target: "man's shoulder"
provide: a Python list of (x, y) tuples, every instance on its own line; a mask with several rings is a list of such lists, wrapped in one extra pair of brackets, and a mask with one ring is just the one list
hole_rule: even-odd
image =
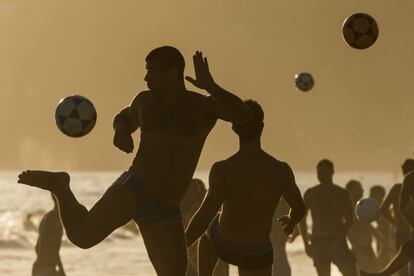
[(310, 187), (307, 189), (306, 190), (304, 194), (304, 196), (308, 196), (306, 197), (312, 196), (316, 193), (317, 193), (320, 187), (320, 185), (316, 185), (311, 187)]
[(144, 101), (146, 101), (150, 98), (152, 97), (152, 92), (151, 94), (149, 90), (143, 90), (145, 91), (141, 91), (136, 94), (132, 102), (132, 104), (134, 104), (136, 105)]

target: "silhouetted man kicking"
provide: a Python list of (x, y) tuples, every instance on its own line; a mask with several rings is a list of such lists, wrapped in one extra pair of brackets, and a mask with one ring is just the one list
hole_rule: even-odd
[[(404, 217), (411, 227), (414, 228), (414, 216), (413, 212), (412, 205), (414, 201), (414, 159), (406, 159), (402, 166), (402, 170), (404, 175), (404, 179), (400, 193), (400, 199), (399, 206), (402, 213)], [(370, 275), (373, 276), (388, 276), (393, 274), (397, 272), (406, 266), (409, 262), (414, 260), (414, 240), (409, 240), (402, 245), (397, 254), (393, 259), (381, 272), (375, 273), (368, 273), (361, 270), (361, 275), (366, 276)]]
[(129, 106), (120, 111), (114, 118), (113, 126), (115, 131), (113, 144), (125, 153), (131, 153), (134, 147), (132, 133), (141, 128), (140, 144), (132, 166), (115, 181), (96, 204), (89, 211), (77, 201), (69, 186), (70, 176), (65, 172), (26, 171), (19, 175), (18, 182), (52, 191), (58, 198), (61, 217), (68, 237), (72, 243), (82, 248), (89, 248), (97, 244), (117, 228), (126, 224), (132, 217), (138, 224), (151, 261), (158, 275), (185, 275), (187, 260), (185, 237), (180, 214), (179, 203), (191, 180), (206, 138), (218, 118), (231, 122), (240, 123), (250, 119), (250, 112), (241, 99), (223, 89), (215, 83), (210, 73), (207, 60), (198, 50), (193, 57), (196, 78), (185, 78), (198, 88), (206, 90), (211, 96), (209, 97), (186, 90), (183, 74), (185, 63), (182, 54), (173, 47), (165, 46), (152, 50), (146, 58), (147, 73), (145, 77), (149, 90), (139, 93)]
[(317, 176), (320, 184), (310, 188), (305, 192), (304, 197), (306, 207), (311, 212), (312, 220), (312, 234), (310, 239), (307, 230), (306, 217), (301, 221), (300, 226), (302, 236), (304, 243), (306, 254), (313, 259), (314, 265), (319, 276), (330, 276), (330, 263), (334, 263), (345, 276), (357, 276), (357, 271), (354, 257), (347, 245), (346, 238), (347, 233), (353, 222), (353, 208), (349, 193), (343, 188), (338, 186), (333, 183), (334, 165), (330, 160), (324, 159), (317, 164)]
[[(202, 205), (192, 219), (186, 231), (188, 246), (190, 246), (202, 236), (199, 246), (199, 276), (211, 276), (219, 258), (228, 263), (238, 266), (240, 275), (272, 275), (273, 251), (269, 235), (272, 227), (272, 217), (282, 195), (292, 208), (289, 214), (279, 219), (283, 225), (285, 234), (290, 234), (303, 216), (305, 211), (305, 207), (299, 190), (296, 184), (293, 173), (289, 165), (276, 159), (261, 149), (260, 138), (262, 132), (264, 115), (260, 105), (250, 100), (246, 102), (252, 113), (252, 119), (243, 124), (233, 123), (233, 130), (238, 134), (240, 142), (240, 148), (237, 153), (225, 160), (215, 163), (212, 167), (209, 178), (209, 189)], [(216, 216), (222, 205), (223, 207), (221, 215)], [(210, 224), (207, 235), (203, 235)]]

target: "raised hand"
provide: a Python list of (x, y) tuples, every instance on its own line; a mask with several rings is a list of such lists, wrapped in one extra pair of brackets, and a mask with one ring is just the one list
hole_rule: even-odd
[(203, 56), (202, 52), (198, 51), (196, 51), (196, 52), (193, 56), (194, 67), (195, 71), (195, 79), (192, 78), (188, 76), (187, 75), (185, 79), (191, 83), (195, 86), (201, 89), (206, 89), (206, 90), (211, 87), (215, 84), (214, 80), (209, 70), (209, 66), (208, 63), (207, 58)]

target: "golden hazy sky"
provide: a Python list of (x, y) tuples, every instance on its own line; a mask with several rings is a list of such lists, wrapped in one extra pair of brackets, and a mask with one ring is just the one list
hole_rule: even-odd
[[(147, 88), (143, 79), (145, 72), (145, 56), (151, 49), (163, 45), (173, 45), (181, 50), (187, 61), (186, 74), (193, 75), (192, 56), (195, 50), (202, 50), (209, 59), (212, 74), (220, 85), (244, 98), (252, 98), (261, 103), (265, 111), (265, 127), (263, 135), (263, 147), (278, 158), (290, 162), (294, 169), (313, 169), (318, 160), (325, 157), (334, 160), (338, 170), (386, 170), (397, 171), (403, 159), (412, 155), (414, 150), (414, 124), (410, 123), (414, 117), (412, 84), (414, 63), (414, 0), (391, 1), (387, 0), (260, 0), (256, 1), (246, 0), (75, 0), (67, 1), (45, 0), (0, 0), (0, 100), (2, 104), (0, 111), (0, 169), (35, 168), (65, 170), (87, 170), (122, 169), (128, 166), (134, 156), (124, 154), (112, 146), (112, 119), (116, 112), (129, 103), (136, 93)], [(84, 138), (75, 139), (64, 136), (56, 127), (54, 121), (54, 110), (59, 99), (74, 93), (84, 95), (94, 102), (98, 112), (98, 121), (94, 130)], [(375, 45), (367, 50), (354, 50), (345, 44), (341, 36), (341, 24), (346, 17), (356, 12), (366, 12), (378, 21), (380, 36)], [(219, 123), (208, 138), (199, 163), (199, 169), (208, 169), (213, 162), (227, 157), (237, 149), (237, 140), (228, 123)], [(314, 89), (305, 95), (293, 87), (293, 76), (300, 71), (312, 72), (316, 82)], [(188, 89), (196, 89), (189, 84)]]

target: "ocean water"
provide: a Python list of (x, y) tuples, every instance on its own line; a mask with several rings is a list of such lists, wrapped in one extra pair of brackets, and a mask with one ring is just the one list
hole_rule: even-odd
[[(42, 214), (52, 208), (52, 201), (48, 192), (16, 183), (18, 172), (4, 171), (0, 174), (0, 275), (19, 276), (31, 275), (31, 269), (35, 256), (34, 248), (37, 237), (37, 232), (23, 224), (28, 213), (32, 213), (34, 224), (38, 223)], [(148, 258), (141, 238), (123, 229), (119, 229), (100, 244), (91, 249), (85, 250), (75, 247), (64, 237), (63, 244), (60, 253), (66, 272), (68, 276), (81, 276), (98, 275), (102, 276), (117, 275), (121, 276), (138, 275), (156, 275)], [(80, 202), (89, 208), (94, 204), (121, 172), (76, 172), (71, 174), (71, 186)], [(402, 180), (400, 175), (386, 172), (348, 172), (335, 174), (335, 182), (342, 187), (350, 179), (361, 180), (367, 193), (370, 186), (378, 184), (384, 185), (388, 191), (392, 184)], [(293, 275), (316, 275), (312, 262), (304, 253), (301, 239), (300, 237), (287, 246), (288, 253)], [(302, 192), (317, 182), (314, 172), (296, 172), (296, 178)], [(207, 172), (196, 172), (195, 176), (207, 181)], [(332, 276), (341, 274), (332, 266)], [(231, 266), (231, 275), (237, 275), (235, 268)]]

